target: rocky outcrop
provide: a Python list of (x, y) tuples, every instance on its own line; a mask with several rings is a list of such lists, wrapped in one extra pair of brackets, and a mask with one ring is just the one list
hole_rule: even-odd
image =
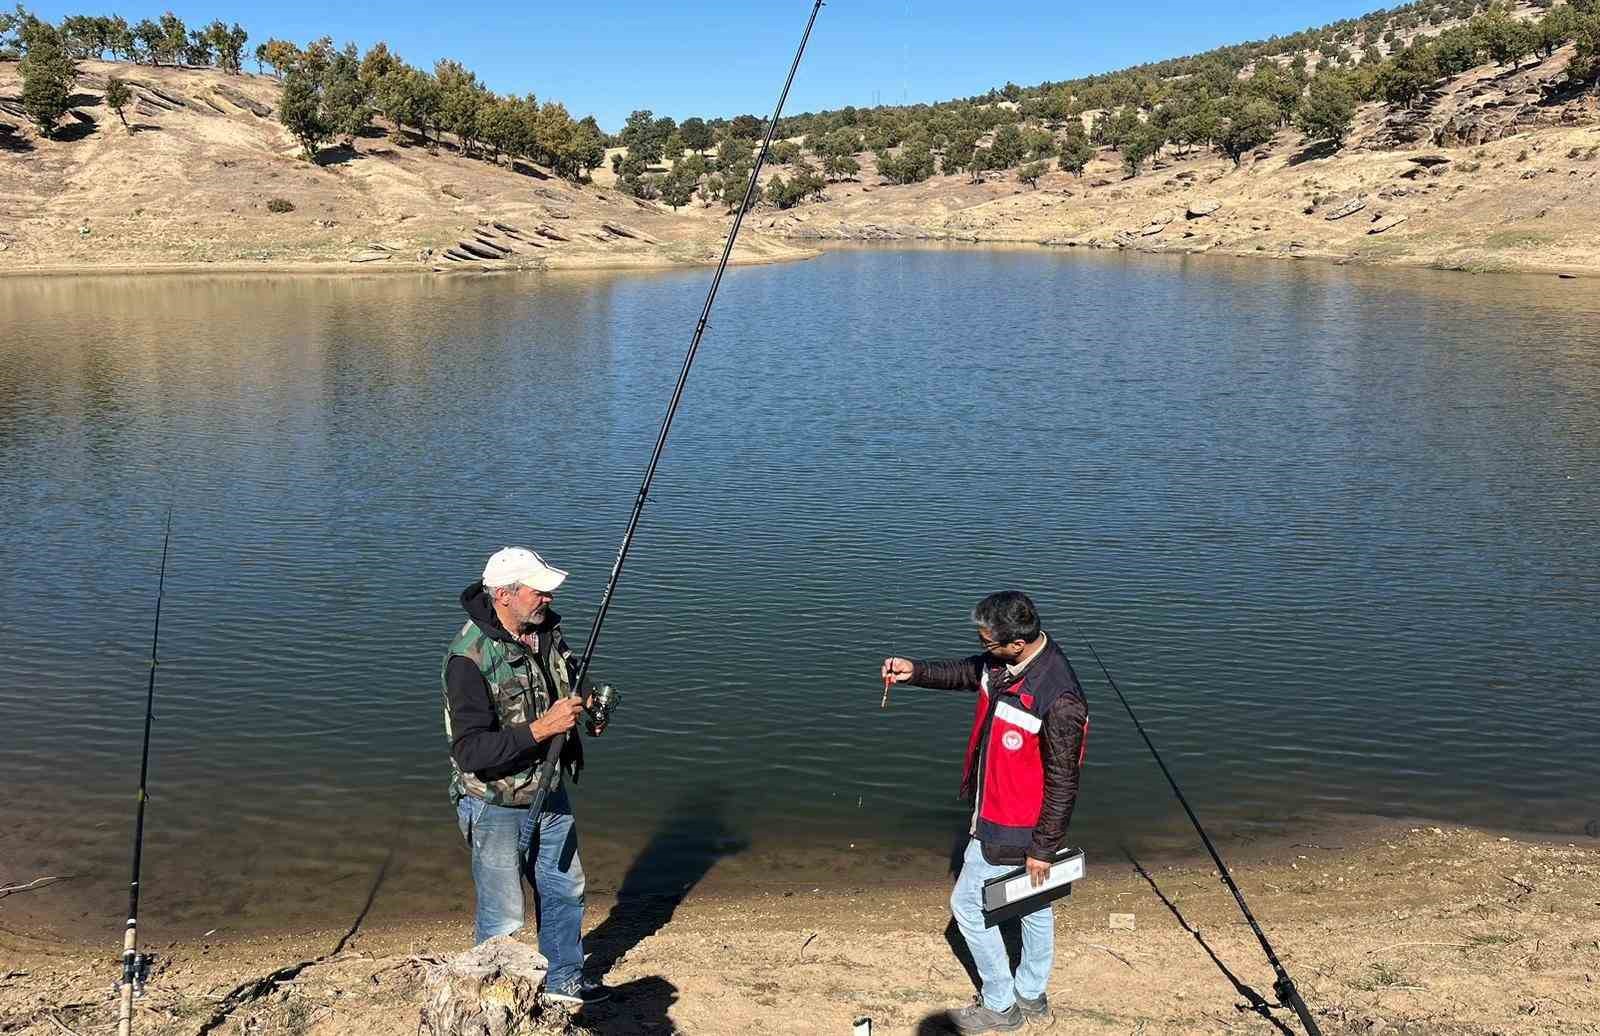
[(1207, 217), (1217, 212), (1222, 206), (1222, 201), (1215, 199), (1201, 199), (1192, 203), (1186, 208), (1185, 218), (1191, 220)]
[(1366, 207), (1366, 199), (1356, 198), (1342, 204), (1324, 217), (1328, 221), (1336, 221), (1352, 215)]
[(258, 102), (239, 91), (227, 85), (218, 85), (214, 89), (217, 94), (233, 105), (258, 117), (264, 118), (272, 115), (274, 109), (270, 106)]

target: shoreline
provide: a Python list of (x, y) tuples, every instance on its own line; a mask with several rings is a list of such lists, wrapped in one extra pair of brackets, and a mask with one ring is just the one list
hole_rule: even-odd
[[(1079, 239), (976, 237), (930, 233), (891, 237), (780, 236), (780, 240), (795, 250), (793, 255), (732, 257), (728, 266), (765, 266), (813, 260), (833, 250), (933, 250), (1077, 252), (1150, 256), (1204, 257), (1281, 262), (1310, 261), (1320, 265), (1402, 269), (1483, 276), (1526, 276), (1578, 280), (1600, 279), (1600, 268), (1503, 260), (1501, 264), (1455, 264), (1404, 255), (1373, 257), (1330, 252), (1243, 250), (1206, 248), (1119, 246)], [(613, 258), (535, 263), (483, 262), (457, 267), (411, 261), (356, 264), (343, 260), (289, 262), (229, 261), (198, 263), (112, 263), (86, 266), (61, 264), (21, 268), (0, 268), (0, 280), (226, 275), (313, 276), (355, 280), (404, 274), (447, 276), (525, 273), (656, 272), (713, 268), (716, 262), (643, 257), (636, 259)]]
[[(1600, 1016), (1600, 937), (1593, 901), (1600, 843), (1586, 836), (1525, 838), (1495, 830), (1411, 821), (1319, 826), (1320, 836), (1223, 850), (1251, 907), (1325, 1031), (1471, 1034), (1582, 1031)], [(944, 1012), (968, 999), (972, 988), (945, 940), (947, 880), (919, 873), (900, 884), (707, 892), (697, 887), (669, 896), (590, 895), (586, 948), (625, 996), (585, 1018), (593, 1032), (847, 1032), (854, 1017), (871, 1016), (877, 1033), (936, 1033)], [(1271, 1000), (1272, 971), (1210, 864), (1144, 860), (1142, 872), (1108, 846), (1092, 852), (1086, 879), (1056, 909), (1057, 950), (1050, 991), (1066, 1031), (1100, 1033), (1274, 1032), (1274, 1025), (1250, 1010), (1242, 985)], [(228, 989), (297, 963), (315, 962), (235, 1011), (216, 1032), (245, 1033), (299, 1019), (307, 1033), (411, 1036), (424, 992), (417, 961), (447, 957), (467, 948), (470, 918), (366, 918), (352, 924), (145, 943), (160, 959), (136, 1023), (145, 1031), (194, 1034)], [(114, 1017), (115, 950), (109, 936), (92, 945), (41, 938), (6, 921), (0, 936), (0, 1017), (7, 1031), (40, 1036), (63, 1024), (82, 1034)], [(1110, 929), (1109, 914), (1134, 914), (1134, 930)]]

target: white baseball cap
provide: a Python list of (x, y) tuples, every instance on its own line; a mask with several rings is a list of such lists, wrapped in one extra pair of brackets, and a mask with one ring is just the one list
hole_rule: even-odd
[(490, 588), (519, 583), (545, 593), (553, 593), (567, 578), (569, 572), (549, 566), (539, 554), (529, 549), (518, 547), (506, 547), (493, 554), (486, 563), (482, 579), (484, 586)]

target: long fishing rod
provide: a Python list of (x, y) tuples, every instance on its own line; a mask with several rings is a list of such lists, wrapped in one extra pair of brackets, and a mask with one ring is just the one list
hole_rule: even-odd
[[(595, 654), (600, 632), (640, 519), (694, 360), (703, 337), (714, 302), (745, 214), (751, 206), (759, 175), (776, 131), (781, 113), (824, 0), (815, 0), (803, 34), (776, 105), (710, 286), (639, 489), (605, 589), (591, 627), (583, 654), (571, 680), (573, 689), (579, 689)], [(552, 739), (539, 773), (536, 793), (530, 807), (531, 816), (539, 817), (567, 739), (564, 731)]]
[(1079, 633), (1155, 759), (1216, 865), (1222, 880), (1231, 892), (1276, 974), (1273, 988), (1281, 1003), (1291, 1007), (1310, 1036), (1322, 1036), (1308, 1008), (1250, 909), (1232, 875), (1158, 751), (1092, 643), (1080, 629)]
[(172, 508), (169, 504), (164, 537), (149, 666), (149, 675), (135, 826), (128, 916), (126, 924), (122, 962), (121, 1000), (118, 1028), (119, 1036), (129, 1036), (131, 1031), (133, 999), (137, 995), (142, 995), (152, 959), (149, 955), (139, 953), (137, 947), (137, 929), (145, 808), (148, 797), (146, 790), (153, 714), (153, 700), (158, 662), (157, 654), (162, 600), (164, 595), (164, 581), (172, 524)]

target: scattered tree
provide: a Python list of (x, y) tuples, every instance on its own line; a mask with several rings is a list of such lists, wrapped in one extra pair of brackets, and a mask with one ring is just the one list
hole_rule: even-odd
[(22, 81), (21, 104), (29, 119), (34, 122), (43, 136), (49, 137), (53, 134), (56, 124), (69, 110), (68, 102), (77, 73), (76, 66), (68, 55), (61, 32), (53, 26), (19, 12), (21, 40), (27, 50), (18, 67)]
[(335, 132), (323, 115), (320, 83), (310, 71), (296, 67), (286, 75), (278, 107), (280, 121), (300, 143), (307, 161), (314, 161), (318, 150)]
[(1034, 161), (1021, 166), (1018, 170), (1018, 180), (1030, 187), (1036, 189), (1039, 180), (1048, 171), (1048, 164), (1043, 161)]
[(123, 80), (116, 76), (112, 76), (107, 78), (107, 84), (104, 96), (106, 105), (116, 114), (126, 130), (128, 125), (124, 112), (125, 107), (132, 102), (131, 92)]
[(1329, 73), (1317, 76), (1312, 82), (1296, 113), (1296, 125), (1311, 140), (1332, 139), (1337, 147), (1342, 145), (1351, 128), (1356, 105), (1356, 96), (1343, 76)]
[(1245, 154), (1271, 141), (1277, 124), (1278, 113), (1276, 107), (1265, 101), (1257, 99), (1241, 103), (1235, 102), (1231, 105), (1218, 141), (1220, 148), (1239, 166)]

